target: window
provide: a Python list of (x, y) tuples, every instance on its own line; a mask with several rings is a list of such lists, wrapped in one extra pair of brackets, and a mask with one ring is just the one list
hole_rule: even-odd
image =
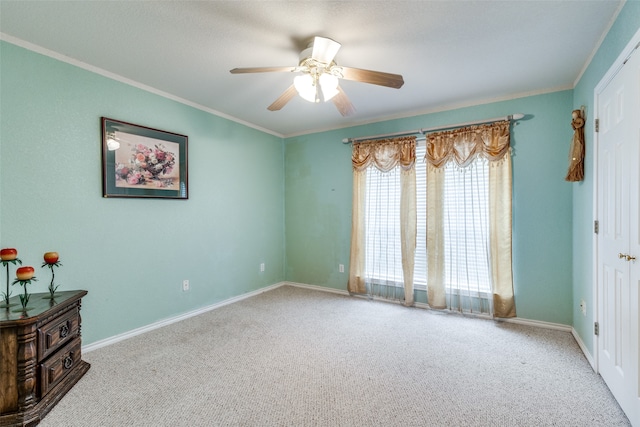
[(365, 276), (368, 282), (380, 285), (401, 286), (403, 281), (400, 232), (400, 169), (395, 168), (388, 172), (382, 172), (375, 168), (367, 169), (366, 215), (365, 219), (366, 241)]
[[(426, 144), (416, 146), (416, 136), (364, 141), (353, 145), (352, 160), (354, 181), (349, 279), (347, 285), (349, 292), (403, 300), (407, 307), (415, 303), (415, 287), (426, 287), (428, 305), (433, 308), (488, 314), (497, 317), (515, 317), (511, 252), (512, 242), (512, 181), (510, 149), (509, 120), (481, 124), (426, 134)], [(394, 173), (380, 173), (373, 170), (389, 171), (396, 168)], [(403, 277), (403, 269), (413, 276)]]
[[(445, 284), (448, 291), (456, 290), (467, 295), (478, 293), (490, 293), (490, 285), (488, 245), (488, 163), (483, 159), (476, 159), (470, 166), (462, 170), (453, 165), (445, 166), (444, 210)], [(400, 173), (398, 168), (384, 174), (373, 167), (367, 171), (366, 195), (365, 242), (366, 246), (365, 275), (370, 283), (391, 286), (402, 286), (403, 281), (400, 242)], [(427, 284), (426, 203), (426, 165), (424, 158), (426, 147), (421, 143), (416, 149), (417, 237), (417, 244), (415, 258), (414, 283), (416, 288), (425, 288)]]

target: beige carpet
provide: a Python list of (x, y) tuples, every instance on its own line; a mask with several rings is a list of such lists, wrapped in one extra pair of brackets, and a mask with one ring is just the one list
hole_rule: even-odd
[(286, 286), (86, 354), (85, 358), (93, 367), (41, 423), (42, 427), (141, 426), (623, 426), (630, 425), (600, 377), (593, 372), (570, 333), (476, 319)]

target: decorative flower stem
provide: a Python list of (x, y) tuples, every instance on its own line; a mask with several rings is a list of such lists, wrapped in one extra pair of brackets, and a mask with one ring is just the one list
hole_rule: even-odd
[(4, 260), (4, 259), (0, 261), (6, 268), (6, 291), (2, 293), (2, 298), (4, 299), (4, 303), (2, 307), (8, 308), (12, 305), (8, 302), (11, 294), (9, 287), (10, 281), (9, 268), (9, 264), (17, 264), (22, 265), (21, 259), (15, 258), (10, 260)]
[(5, 302), (5, 306), (6, 304), (8, 308), (10, 295), (9, 284), (9, 266), (8, 262), (6, 263), (2, 263), (6, 265), (6, 291), (3, 296), (4, 296)]
[(28, 293), (27, 288), (27, 283), (24, 283), (23, 285), (24, 289), (24, 293), (23, 295), (19, 295), (23, 310), (26, 309), (30, 296)]
[(55, 274), (54, 267), (58, 267), (62, 265), (59, 261), (58, 252), (48, 252), (44, 254), (44, 261), (41, 267), (49, 267), (52, 273), (52, 276), (50, 284), (48, 288), (50, 295), (49, 297), (44, 297), (47, 298), (54, 299), (55, 295), (55, 292), (59, 286), (54, 285)]
[(23, 311), (26, 311), (28, 302), (30, 297), (30, 294), (28, 294), (27, 285), (32, 283), (30, 282), (33, 281), (37, 281), (37, 277), (33, 276), (28, 279), (26, 279), (22, 280), (17, 278), (13, 281), (12, 285), (13, 284), (19, 283), (24, 288), (24, 292), (23, 295), (19, 295)]
[(55, 271), (53, 267), (53, 264), (50, 265), (52, 276), (50, 284), (48, 288), (52, 297), (54, 296), (55, 290), (57, 289), (57, 285), (55, 288), (54, 285)]

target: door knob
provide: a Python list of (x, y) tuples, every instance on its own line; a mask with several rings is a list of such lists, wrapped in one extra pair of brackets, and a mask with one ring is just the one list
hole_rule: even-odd
[(619, 259), (623, 259), (627, 257), (627, 255), (622, 253), (619, 253), (618, 255)]
[(629, 261), (636, 260), (636, 257), (635, 256), (627, 255), (626, 256), (626, 260)]

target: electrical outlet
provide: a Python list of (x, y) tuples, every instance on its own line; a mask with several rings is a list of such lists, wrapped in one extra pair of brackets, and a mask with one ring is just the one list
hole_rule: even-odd
[(586, 316), (586, 302), (583, 300), (581, 300), (580, 305), (580, 309), (583, 315)]
[(260, 272), (264, 272), (265, 270), (265, 263), (261, 263), (260, 266)]
[(190, 287), (190, 285), (189, 280), (183, 280), (182, 285), (182, 290), (185, 291), (189, 291)]
[(340, 273), (344, 273), (344, 264), (339, 264), (339, 271)]

